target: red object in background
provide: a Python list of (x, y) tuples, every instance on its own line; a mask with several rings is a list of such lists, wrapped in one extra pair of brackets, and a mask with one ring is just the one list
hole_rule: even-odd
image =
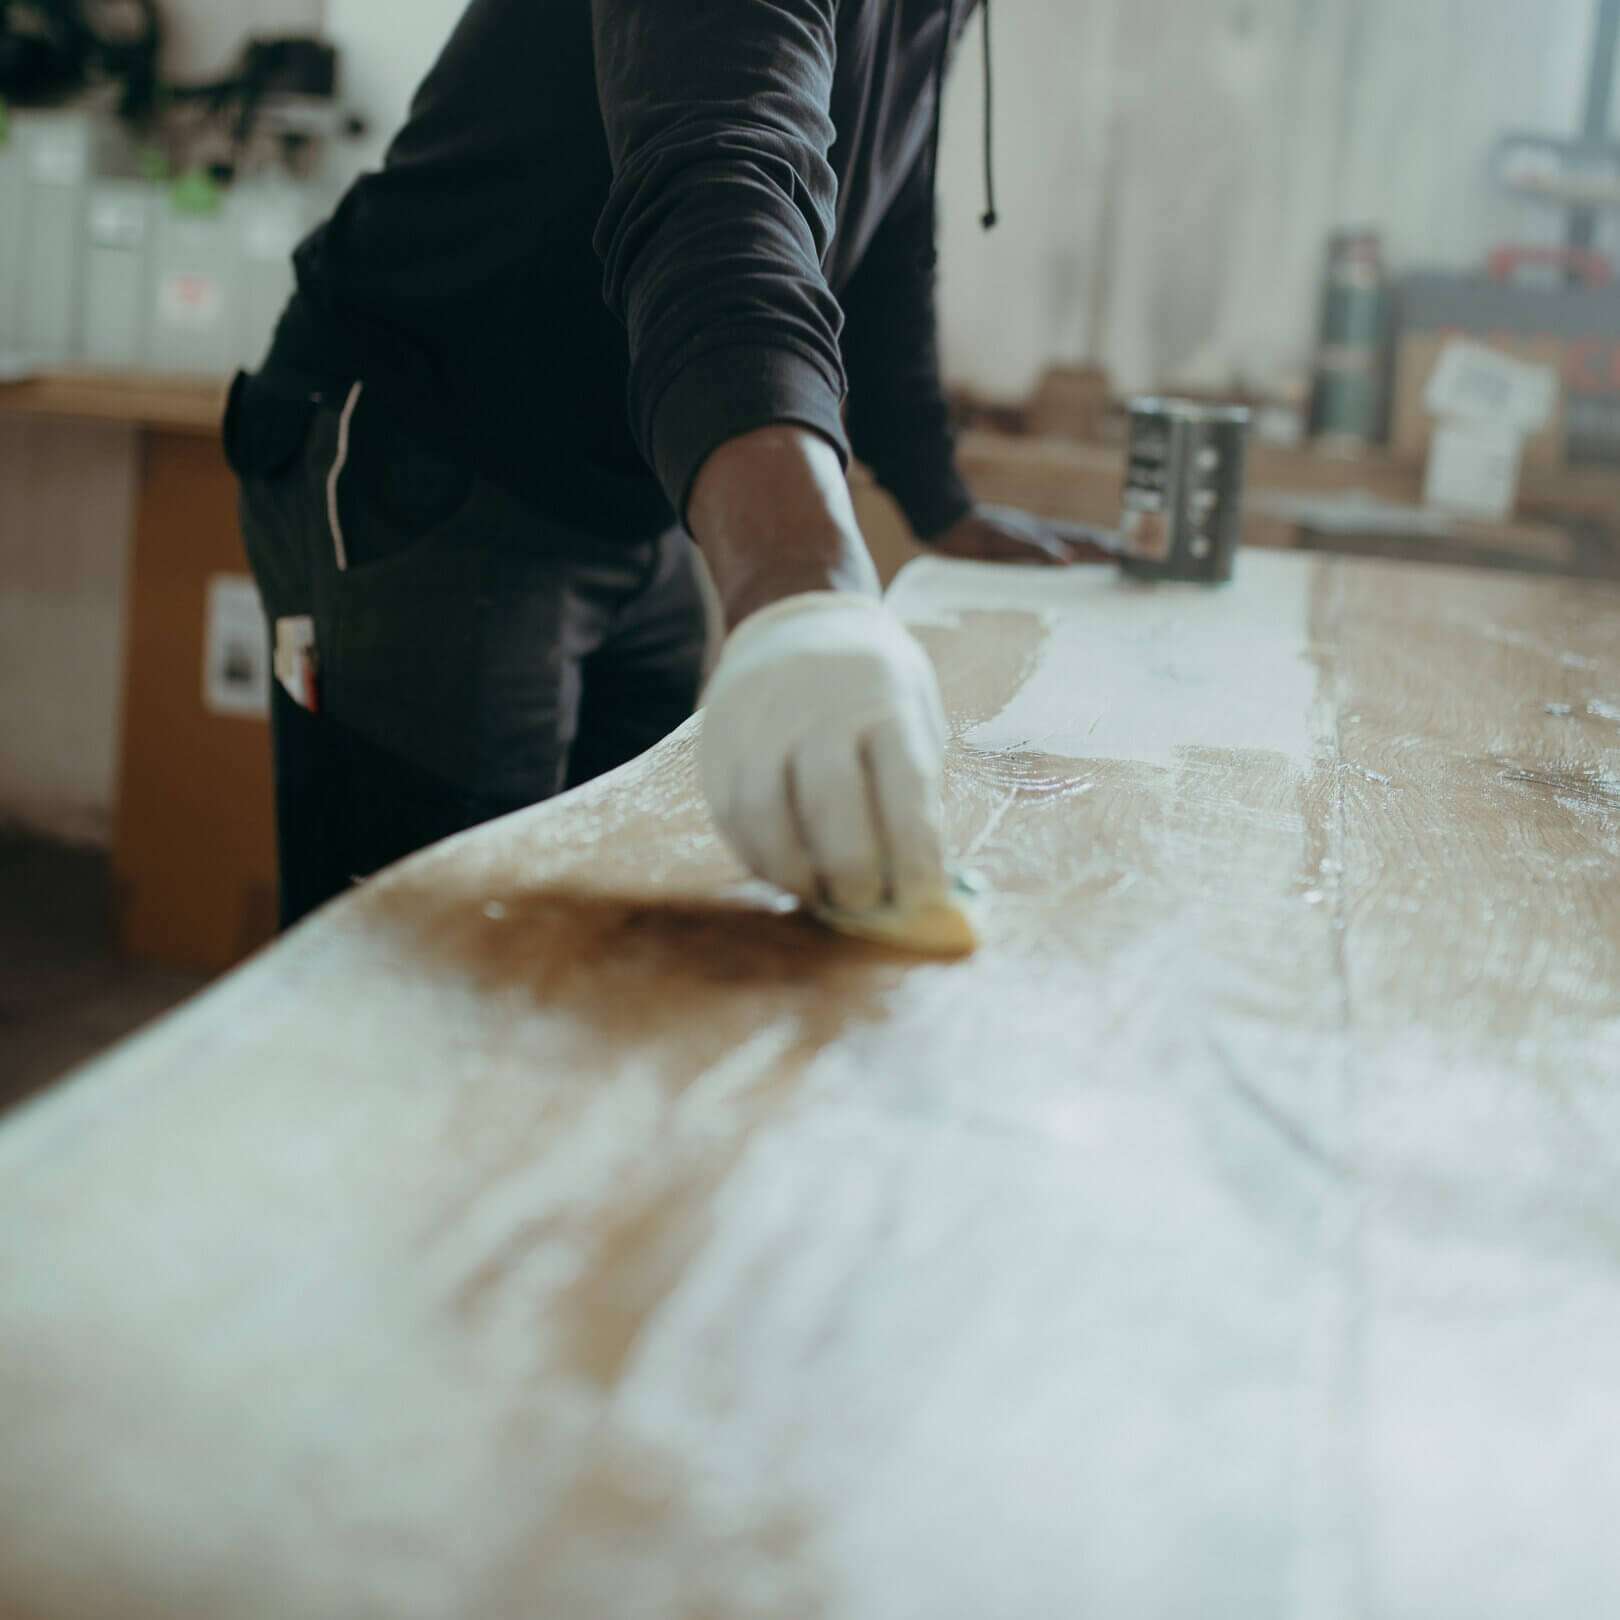
[(1590, 287), (1605, 287), (1614, 280), (1614, 266), (1608, 258), (1594, 251), (1568, 248), (1551, 248), (1507, 245), (1496, 249), (1490, 260), (1490, 274), (1498, 282), (1512, 282), (1528, 266), (1556, 268), (1574, 272)]
[[(1552, 365), (1564, 379), (1562, 450), (1568, 461), (1620, 464), (1620, 283), (1608, 258), (1588, 248), (1509, 244), (1492, 253), (1485, 274), (1417, 273), (1403, 278), (1397, 295), (1397, 372), (1394, 444), (1407, 457), (1426, 453), (1428, 424), (1421, 403), (1423, 384), (1448, 336), (1469, 336), (1532, 363)], [(1530, 273), (1540, 268), (1556, 273), (1544, 277)]]

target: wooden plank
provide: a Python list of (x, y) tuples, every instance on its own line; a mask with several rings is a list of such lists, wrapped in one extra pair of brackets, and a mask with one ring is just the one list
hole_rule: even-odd
[[(979, 498), (1026, 508), (1042, 516), (1113, 526), (1118, 520), (1124, 480), (1124, 452), (1116, 447), (974, 432), (962, 435), (959, 457), (964, 475)], [(1358, 493), (1399, 507), (1416, 508), (1422, 503), (1422, 473), (1380, 455), (1345, 461), (1306, 450), (1255, 445), (1251, 455), (1244, 533), (1244, 545), (1286, 549), (1298, 543), (1299, 519), (1277, 515), (1292, 504), (1276, 497), (1331, 497)], [(1429, 532), (1425, 517), (1423, 533), (1428, 540), (1479, 548), (1560, 567), (1571, 564), (1573, 549), (1568, 536), (1554, 524), (1530, 522), (1492, 523), (1462, 518), (1447, 519), (1444, 531)], [(1613, 494), (1620, 503), (1620, 475), (1613, 478)]]
[(125, 956), (217, 971), (233, 966), (273, 937), (275, 925), (275, 852), (268, 717), (212, 712), (204, 703), (203, 681), (209, 588), (217, 577), (252, 582), (237, 522), (238, 487), (218, 444), (187, 433), (149, 433), (144, 450), (128, 606), (122, 729), (112, 860), (117, 887), (116, 935)]
[(1096, 568), (1056, 577), (934, 563), (902, 580), (898, 600), (941, 665), (954, 732), (948, 798), (952, 844), (995, 882), (985, 951), (960, 966), (919, 965), (821, 934), (749, 885), (716, 845), (697, 796), (692, 727), (609, 781), (435, 850), (358, 891), (171, 1021), (0, 1130), (0, 1609), (46, 1620), (308, 1616), (711, 1616), (1410, 1615), (1446, 1620), (1599, 1613), (1620, 1583), (1613, 1368), (1620, 1318), (1616, 1073), (1620, 1038), (1620, 593), (1602, 586), (1254, 554), (1230, 592), (1142, 588)]
[(0, 384), (0, 414), (111, 421), (178, 432), (217, 435), (224, 408), (225, 386), (219, 379), (173, 378), (137, 373), (76, 371), (47, 374), (21, 382)]
[[(1620, 1587), (1620, 1551), (1601, 1545), (1594, 1508), (1608, 1518), (1620, 1504), (1613, 1349), (1620, 1322), (1620, 1119), (1613, 1085), (1620, 1061), (1620, 737), (1613, 647), (1620, 611), (1614, 590), (1567, 583), (1537, 593), (1534, 614), (1492, 577), (1469, 573), (1434, 589), (1384, 592), (1375, 573), (1346, 570), (1320, 577), (1312, 614), (1337, 645), (1332, 672), (1340, 760), (1337, 787), (1325, 813), (1321, 887), (1342, 943), (1344, 1015), (1351, 1037), (1339, 1072), (1343, 1154), (1355, 1167), (1331, 1226), (1339, 1277), (1320, 1308), (1347, 1329), (1331, 1356), (1343, 1403), (1321, 1436), (1336, 1458), (1338, 1499), (1365, 1504), (1341, 1528), (1341, 1556), (1360, 1589), (1390, 1613), (1493, 1616), (1600, 1609)], [(1575, 1498), (1552, 1481), (1581, 1481)]]

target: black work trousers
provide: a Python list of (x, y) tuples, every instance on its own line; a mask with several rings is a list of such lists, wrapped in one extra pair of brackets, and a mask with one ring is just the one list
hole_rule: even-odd
[(227, 421), (227, 448), (241, 484), (242, 528), (278, 655), (272, 714), (281, 922), (287, 928), (358, 880), (441, 838), (543, 800), (632, 760), (691, 716), (702, 677), (708, 627), (692, 543), (679, 530), (636, 544), (605, 540), (559, 524), (429, 444), (359, 387), (339, 410), (238, 380)]

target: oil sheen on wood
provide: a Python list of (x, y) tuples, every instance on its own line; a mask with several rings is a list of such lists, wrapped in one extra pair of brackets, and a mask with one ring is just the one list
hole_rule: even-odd
[(982, 952), (963, 964), (918, 963), (822, 932), (743, 880), (699, 808), (692, 728), (606, 783), (433, 851), (367, 887), (0, 1133), (0, 1611), (51, 1620), (505, 1616), (1035, 1620), (1088, 1616), (1500, 1619), (1608, 1613), (1620, 1584), (1620, 593), (1588, 585), (1256, 553), (1227, 593), (1128, 585), (1106, 570), (1027, 574), (924, 563), (896, 591), (942, 669), (956, 735), (948, 782), (952, 843), (997, 889)]

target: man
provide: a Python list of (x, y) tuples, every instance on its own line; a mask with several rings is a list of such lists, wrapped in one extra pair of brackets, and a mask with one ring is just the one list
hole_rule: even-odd
[(1065, 561), (1064, 547), (1033, 524), (976, 511), (957, 474), (936, 357), (933, 291), (934, 175), (945, 58), (974, 0), (473, 0), (379, 173), (364, 177), (297, 254), (298, 289), (261, 374), (237, 379), (226, 441), (242, 483), (244, 535), (277, 640), (274, 732), (283, 924), (290, 924), (359, 878), (432, 841), (590, 779), (646, 750), (692, 713), (701, 677), (706, 625), (688, 532), (705, 551), (733, 634), (710, 691), (702, 774), (719, 827), (759, 876), (850, 910), (934, 898), (943, 881), (939, 802), (944, 736), (936, 678), (917, 645), (881, 606), (844, 478), (850, 437), (922, 537), (952, 556)]

